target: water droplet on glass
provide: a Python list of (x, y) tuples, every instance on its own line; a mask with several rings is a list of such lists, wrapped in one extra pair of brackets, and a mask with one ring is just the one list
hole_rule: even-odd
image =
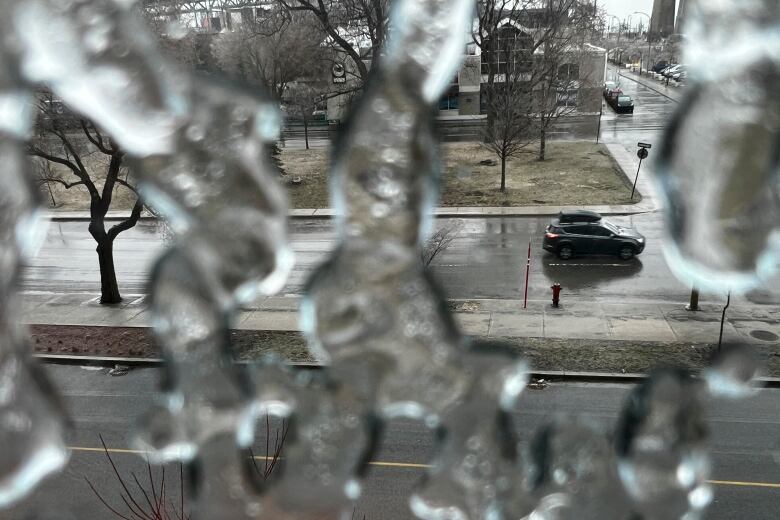
[(704, 502), (709, 492), (710, 461), (707, 452), (707, 431), (702, 407), (703, 390), (700, 384), (683, 371), (667, 369), (658, 371), (632, 391), (621, 416), (616, 435), (619, 475), (629, 496), (638, 512), (650, 518), (681, 518), (688, 514), (691, 519), (700, 516), (710, 501)]
[[(669, 239), (665, 249), (670, 266), (677, 276), (696, 287), (720, 292), (731, 291), (742, 293), (766, 283), (776, 273), (780, 251), (780, 188), (776, 147), (778, 137), (780, 100), (776, 97), (776, 86), (780, 78), (780, 59), (771, 53), (768, 41), (776, 41), (780, 14), (772, 2), (723, 2), (693, 2), (686, 26), (691, 32), (685, 40), (685, 62), (690, 63), (693, 80), (664, 137), (658, 167), (658, 179), (664, 201)], [(735, 67), (708, 67), (702, 56), (718, 56), (719, 61), (734, 58)]]
[(746, 345), (725, 344), (723, 348), (715, 357), (711, 366), (703, 371), (703, 376), (710, 394), (716, 397), (736, 399), (748, 397), (757, 393), (760, 388), (756, 381), (761, 367), (760, 361), (755, 351)]

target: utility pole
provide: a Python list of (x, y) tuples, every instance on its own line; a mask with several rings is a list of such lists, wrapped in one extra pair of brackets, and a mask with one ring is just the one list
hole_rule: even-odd
[(722, 312), (722, 317), (721, 321), (719, 338), (718, 345), (718, 351), (720, 351), (722, 346), (723, 333), (725, 320), (726, 312), (730, 305), (730, 297), (731, 291), (728, 292), (727, 301)]
[(602, 120), (603, 112), (604, 100), (602, 97), (600, 104), (600, 110), (598, 123), (596, 139), (596, 143), (598, 144), (599, 143), (600, 133), (600, 129)]
[(699, 311), (699, 291), (693, 286), (691, 293), (690, 300), (689, 304), (684, 307), (688, 311)]
[(639, 174), (641, 169), (642, 161), (648, 157), (649, 153), (648, 150), (653, 146), (649, 143), (639, 142), (638, 145), (639, 149), (637, 153), (638, 158), (640, 159), (634, 183), (633, 184), (630, 200), (633, 200), (633, 198), (638, 180)]

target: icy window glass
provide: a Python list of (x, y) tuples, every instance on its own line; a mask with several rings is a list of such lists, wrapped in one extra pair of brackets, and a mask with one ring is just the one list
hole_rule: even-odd
[[(155, 265), (149, 284), (155, 336), (166, 363), (166, 384), (155, 406), (138, 420), (137, 447), (155, 463), (182, 461), (194, 478), (193, 518), (344, 518), (352, 514), (370, 458), (381, 448), (381, 427), (396, 418), (417, 421), (436, 437), (436, 453), (409, 497), (409, 511), (420, 519), (548, 519), (601, 518), (693, 519), (702, 517), (713, 498), (707, 415), (710, 398), (739, 398), (753, 394), (758, 365), (742, 348), (728, 349), (699, 377), (673, 367), (658, 370), (634, 388), (609, 433), (582, 421), (554, 416), (520, 448), (520, 433), (510, 419), (527, 387), (531, 367), (514, 349), (472, 341), (459, 330), (435, 280), (420, 262), (420, 249), (430, 234), (442, 165), (432, 115), (459, 68), (476, 13), (472, 0), (396, 0), (391, 7), (386, 47), (370, 70), (371, 82), (352, 106), (348, 125), (334, 150), (330, 189), (339, 243), (309, 280), (300, 313), (310, 353), (327, 367), (315, 374), (295, 372), (275, 358), (246, 366), (233, 363), (230, 332), (241, 306), (283, 288), (294, 263), (287, 231), (287, 199), (267, 151), (281, 133), (280, 107), (270, 96), (218, 78), (194, 75), (167, 58), (132, 0), (7, 0), (0, 28), (0, 304), (0, 509), (21, 500), (44, 478), (66, 465), (65, 416), (50, 386), (30, 356), (17, 290), (26, 256), (35, 248), (42, 227), (24, 149), (32, 126), (31, 98), (42, 86), (95, 123), (122, 147), (139, 179), (139, 193), (170, 225), (176, 239)], [(780, 111), (777, 106), (779, 9), (774, 1), (723, 1), (697, 2), (687, 17), (692, 31), (686, 59), (695, 82), (668, 130), (659, 181), (666, 199), (669, 261), (679, 276), (700, 286), (737, 293), (757, 286), (778, 263), (780, 203), (777, 151)], [(279, 475), (268, 486), (247, 476), (246, 452), (267, 416), (290, 425)], [(508, 38), (515, 53), (527, 50), (525, 35), (512, 29)], [(222, 18), (193, 13), (201, 28), (221, 28)], [(231, 11), (230, 24), (252, 19), (251, 12)], [(709, 67), (712, 52), (730, 66)], [(500, 70), (506, 60), (487, 56)]]

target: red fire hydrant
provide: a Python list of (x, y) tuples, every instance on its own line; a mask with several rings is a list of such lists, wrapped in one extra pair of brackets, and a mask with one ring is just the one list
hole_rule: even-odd
[(555, 283), (551, 286), (552, 292), (552, 307), (559, 308), (560, 294), (562, 289), (560, 283)]

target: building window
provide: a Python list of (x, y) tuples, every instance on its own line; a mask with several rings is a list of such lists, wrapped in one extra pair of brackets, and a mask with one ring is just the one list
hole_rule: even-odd
[(439, 101), (439, 110), (459, 110), (459, 88), (457, 84), (451, 86), (445, 93)]
[(569, 89), (567, 90), (559, 91), (557, 94), (557, 106), (562, 107), (575, 107), (578, 105), (578, 101), (579, 89)]
[(482, 74), (516, 74), (530, 71), (532, 66), (533, 48), (533, 37), (511, 26), (505, 26), (498, 29), (495, 36), (485, 40), (482, 57)]
[(568, 63), (563, 65), (559, 67), (558, 72), (558, 81), (563, 84), (569, 84), (578, 81), (580, 72), (579, 69), (579, 65), (575, 64)]

